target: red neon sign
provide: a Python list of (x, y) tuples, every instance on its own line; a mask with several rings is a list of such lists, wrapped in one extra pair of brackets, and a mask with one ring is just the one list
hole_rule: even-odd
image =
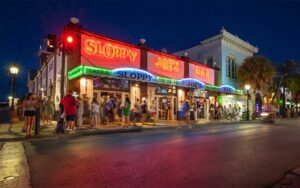
[(189, 77), (197, 79), (205, 83), (212, 84), (214, 84), (214, 70), (210, 68), (201, 66), (199, 65), (191, 64), (190, 62), (189, 67)]
[(81, 36), (81, 55), (82, 53), (81, 62), (82, 64), (98, 66), (99, 67), (112, 69), (117, 68), (125, 67), (140, 68), (140, 50), (136, 48), (122, 44), (117, 42), (113, 42), (103, 38), (99, 38), (93, 37), (83, 34)]
[(169, 57), (170, 56), (161, 55), (149, 52), (148, 53), (147, 55), (148, 59), (148, 71), (164, 76), (171, 78), (178, 79), (182, 79), (184, 75), (184, 62), (175, 58)]

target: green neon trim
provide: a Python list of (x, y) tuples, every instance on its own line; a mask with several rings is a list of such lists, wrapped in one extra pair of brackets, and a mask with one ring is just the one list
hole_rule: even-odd
[(88, 66), (84, 66), (84, 67), (83, 71), (84, 75), (96, 75), (94, 76), (103, 75), (109, 75), (109, 77), (112, 73), (112, 70), (103, 68), (93, 67)]
[(68, 76), (69, 80), (71, 80), (81, 76), (82, 75), (83, 75), (84, 66), (82, 65), (79, 66), (73, 69), (68, 72)]
[(210, 85), (206, 84), (208, 85), (205, 85), (205, 89), (213, 91), (219, 91), (220, 88), (218, 86)]
[(245, 94), (244, 93), (243, 90), (236, 90), (235, 93), (241, 95)]
[(167, 84), (176, 85), (178, 84), (178, 80), (175, 79), (171, 79), (169, 78), (156, 76), (156, 79), (157, 83)]

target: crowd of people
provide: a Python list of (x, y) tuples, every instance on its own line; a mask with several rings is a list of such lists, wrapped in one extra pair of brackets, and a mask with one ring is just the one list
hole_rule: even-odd
[[(150, 106), (146, 105), (148, 104), (146, 100), (135, 99), (134, 103), (130, 102), (130, 97), (126, 96), (124, 101), (119, 97), (111, 97), (105, 96), (98, 98), (93, 98), (90, 104), (85, 100), (79, 97), (74, 97), (72, 91), (69, 91), (61, 100), (60, 104), (59, 117), (64, 124), (63, 129), (68, 132), (73, 132), (77, 127), (82, 127), (85, 119), (89, 119), (91, 129), (96, 129), (100, 124), (106, 126), (108, 122), (115, 122), (120, 126), (126, 127), (133, 126), (137, 126), (137, 122), (141, 122), (142, 126), (146, 122), (152, 122), (152, 125), (155, 125), (157, 113), (157, 109), (155, 101), (150, 101)], [(22, 104), (23, 114), (25, 118), (23, 130), (26, 134), (26, 137), (32, 137), (31, 132), (35, 123), (36, 111), (39, 108), (41, 120), (46, 124), (51, 124), (53, 119), (58, 120), (55, 117), (55, 105), (50, 96), (48, 97), (40, 98), (29, 92)], [(231, 105), (225, 106), (210, 104), (208, 111), (208, 116), (210, 120), (241, 120), (245, 113), (245, 106), (241, 107), (238, 105)], [(193, 109), (198, 105), (186, 101), (181, 107), (178, 119), (183, 120), (190, 125), (197, 115), (197, 110)], [(293, 117), (294, 112), (292, 108), (287, 108), (287, 117)]]
[(209, 119), (214, 120), (241, 120), (242, 118), (243, 112), (245, 111), (245, 107), (243, 107), (243, 109), (238, 105), (231, 105), (230, 103), (228, 107), (224, 105), (224, 106), (219, 105), (215, 105), (211, 104), (209, 108)]
[[(91, 128), (94, 129), (100, 124), (106, 126), (108, 122), (116, 122), (120, 126), (126, 127), (133, 126), (137, 126), (136, 122), (140, 121), (143, 125), (147, 121), (151, 119), (153, 125), (155, 125), (156, 109), (155, 104), (153, 101), (148, 109), (146, 100), (141, 102), (137, 98), (133, 105), (127, 95), (123, 102), (121, 98), (115, 97), (108, 97), (106, 96), (102, 97), (98, 100), (97, 98), (93, 98), (91, 103), (88, 108), (90, 113), (86, 115), (85, 105), (84, 101), (80, 97), (76, 98), (73, 96), (71, 90), (67, 95), (62, 98), (61, 103), (60, 117), (65, 119), (66, 125), (66, 131), (74, 131), (77, 127), (81, 127), (83, 124), (83, 119), (87, 117), (87, 115), (90, 120)], [(130, 119), (132, 119), (132, 124), (130, 123)]]

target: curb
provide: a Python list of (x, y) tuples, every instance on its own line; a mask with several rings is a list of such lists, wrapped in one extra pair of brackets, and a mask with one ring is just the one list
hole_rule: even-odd
[(16, 138), (10, 138), (0, 139), (0, 142), (6, 142), (25, 141), (31, 141), (43, 139), (57, 138), (76, 137), (83, 136), (87, 136), (101, 134), (109, 134), (124, 133), (137, 132), (141, 132), (143, 128), (136, 127), (138, 128), (121, 129), (111, 130), (97, 130), (89, 131), (91, 130), (84, 131), (80, 131), (73, 134), (72, 133), (66, 134), (67, 133), (59, 134), (55, 134), (43, 136), (39, 135), (38, 136), (34, 136), (31, 138), (20, 137)]
[(276, 188), (299, 188), (300, 186), (300, 166), (296, 168), (285, 173), (284, 177), (281, 179), (277, 181), (269, 187)]
[[(110, 134), (123, 133), (138, 132), (147, 131), (168, 130), (177, 129), (179, 126), (184, 127), (188, 126), (184, 124), (178, 125), (179, 124), (175, 125), (157, 125), (153, 127), (132, 127), (127, 129), (125, 128), (120, 129), (100, 130), (92, 130), (92, 131), (88, 129), (79, 131), (73, 134), (57, 134), (45, 135), (47, 136), (41, 135), (35, 136), (29, 139), (22, 136), (14, 138), (7, 138), (1, 139), (0, 137), (0, 142), (6, 142), (23, 141), (44, 139), (55, 138), (69, 137), (84, 136), (94, 135), (101, 134)], [(206, 127), (213, 126), (223, 126), (239, 124), (255, 123), (259, 123), (262, 121), (260, 120), (251, 120), (249, 121), (242, 121), (222, 122), (209, 122), (201, 124), (202, 123), (196, 123), (192, 124), (193, 128), (200, 128), (206, 126)], [(300, 118), (292, 118), (294, 119), (289, 119), (292, 120), (297, 120)], [(286, 120), (284, 119), (278, 119), (281, 120)]]

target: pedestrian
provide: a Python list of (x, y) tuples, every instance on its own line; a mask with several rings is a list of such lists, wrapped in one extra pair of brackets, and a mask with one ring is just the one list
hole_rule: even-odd
[(153, 121), (153, 127), (155, 125), (156, 117), (156, 105), (154, 99), (151, 103), (150, 107), (150, 111), (151, 117)]
[(222, 120), (223, 112), (222, 106), (220, 105), (218, 105), (218, 119), (219, 121)]
[(115, 104), (116, 102), (115, 115), (115, 120), (118, 124), (118, 126), (121, 126), (122, 122), (122, 102), (120, 98), (116, 98)]
[(36, 102), (32, 93), (28, 93), (25, 100), (24, 99), (23, 105), (23, 109), (26, 111), (24, 112), (25, 118), (25, 127), (26, 137), (32, 137), (31, 133), (33, 126), (35, 118), (35, 113), (37, 106), (38, 108), (37, 102)]
[(106, 97), (103, 97), (103, 99), (100, 105), (101, 123), (105, 125), (106, 125), (107, 120), (106, 118), (108, 111), (108, 105), (106, 99)]
[(74, 131), (75, 125), (75, 120), (77, 112), (77, 101), (73, 95), (72, 96), (72, 91), (68, 91), (68, 94), (64, 96), (61, 100), (62, 106), (63, 104), (64, 111), (64, 115), (66, 119), (67, 125), (66, 131)]
[(144, 122), (147, 121), (147, 117), (148, 109), (146, 102), (146, 100), (144, 100), (142, 106), (141, 104), (141, 109), (142, 119), (141, 120), (143, 126), (144, 124)]
[(83, 101), (79, 96), (78, 99), (78, 103), (77, 118), (77, 122), (79, 127), (82, 127), (83, 123), (83, 113), (84, 115)]
[(228, 113), (229, 119), (232, 120), (233, 118), (233, 109), (231, 105), (232, 104), (229, 104)]
[(287, 118), (291, 118), (291, 111), (290, 107), (288, 107), (287, 112)]
[[(189, 130), (191, 128), (192, 128), (190, 116), (190, 106), (188, 101), (186, 101), (183, 105), (181, 111), (183, 114), (183, 118), (186, 125), (188, 125)], [(182, 128), (180, 124), (179, 125), (178, 129), (181, 129)]]
[(211, 104), (209, 110), (209, 119), (213, 120), (214, 118), (215, 113), (215, 109), (213, 104)]
[(98, 101), (97, 102), (96, 98), (93, 98), (91, 105), (91, 128), (95, 129), (97, 126), (97, 122), (99, 114), (99, 109), (100, 107)]
[(46, 124), (46, 112), (45, 114), (46, 106), (45, 108), (46, 104), (45, 101), (46, 101), (45, 97), (41, 97), (43, 98), (39, 101), (40, 105), (40, 111), (42, 119), (44, 124)]
[(126, 96), (123, 109), (123, 112), (125, 124), (124, 127), (126, 127), (130, 126), (129, 119), (131, 104), (130, 100), (128, 96)]
[(139, 120), (141, 116), (141, 106), (138, 98), (137, 98), (135, 103), (134, 106), (133, 113), (134, 111), (134, 120), (133, 125), (136, 126), (137, 126), (136, 121), (137, 123), (138, 118)]
[(48, 96), (44, 102), (44, 113), (46, 120), (46, 124), (49, 124), (49, 122), (51, 123), (52, 118), (54, 114), (54, 109), (55, 107), (53, 101), (52, 101), (50, 96)]

